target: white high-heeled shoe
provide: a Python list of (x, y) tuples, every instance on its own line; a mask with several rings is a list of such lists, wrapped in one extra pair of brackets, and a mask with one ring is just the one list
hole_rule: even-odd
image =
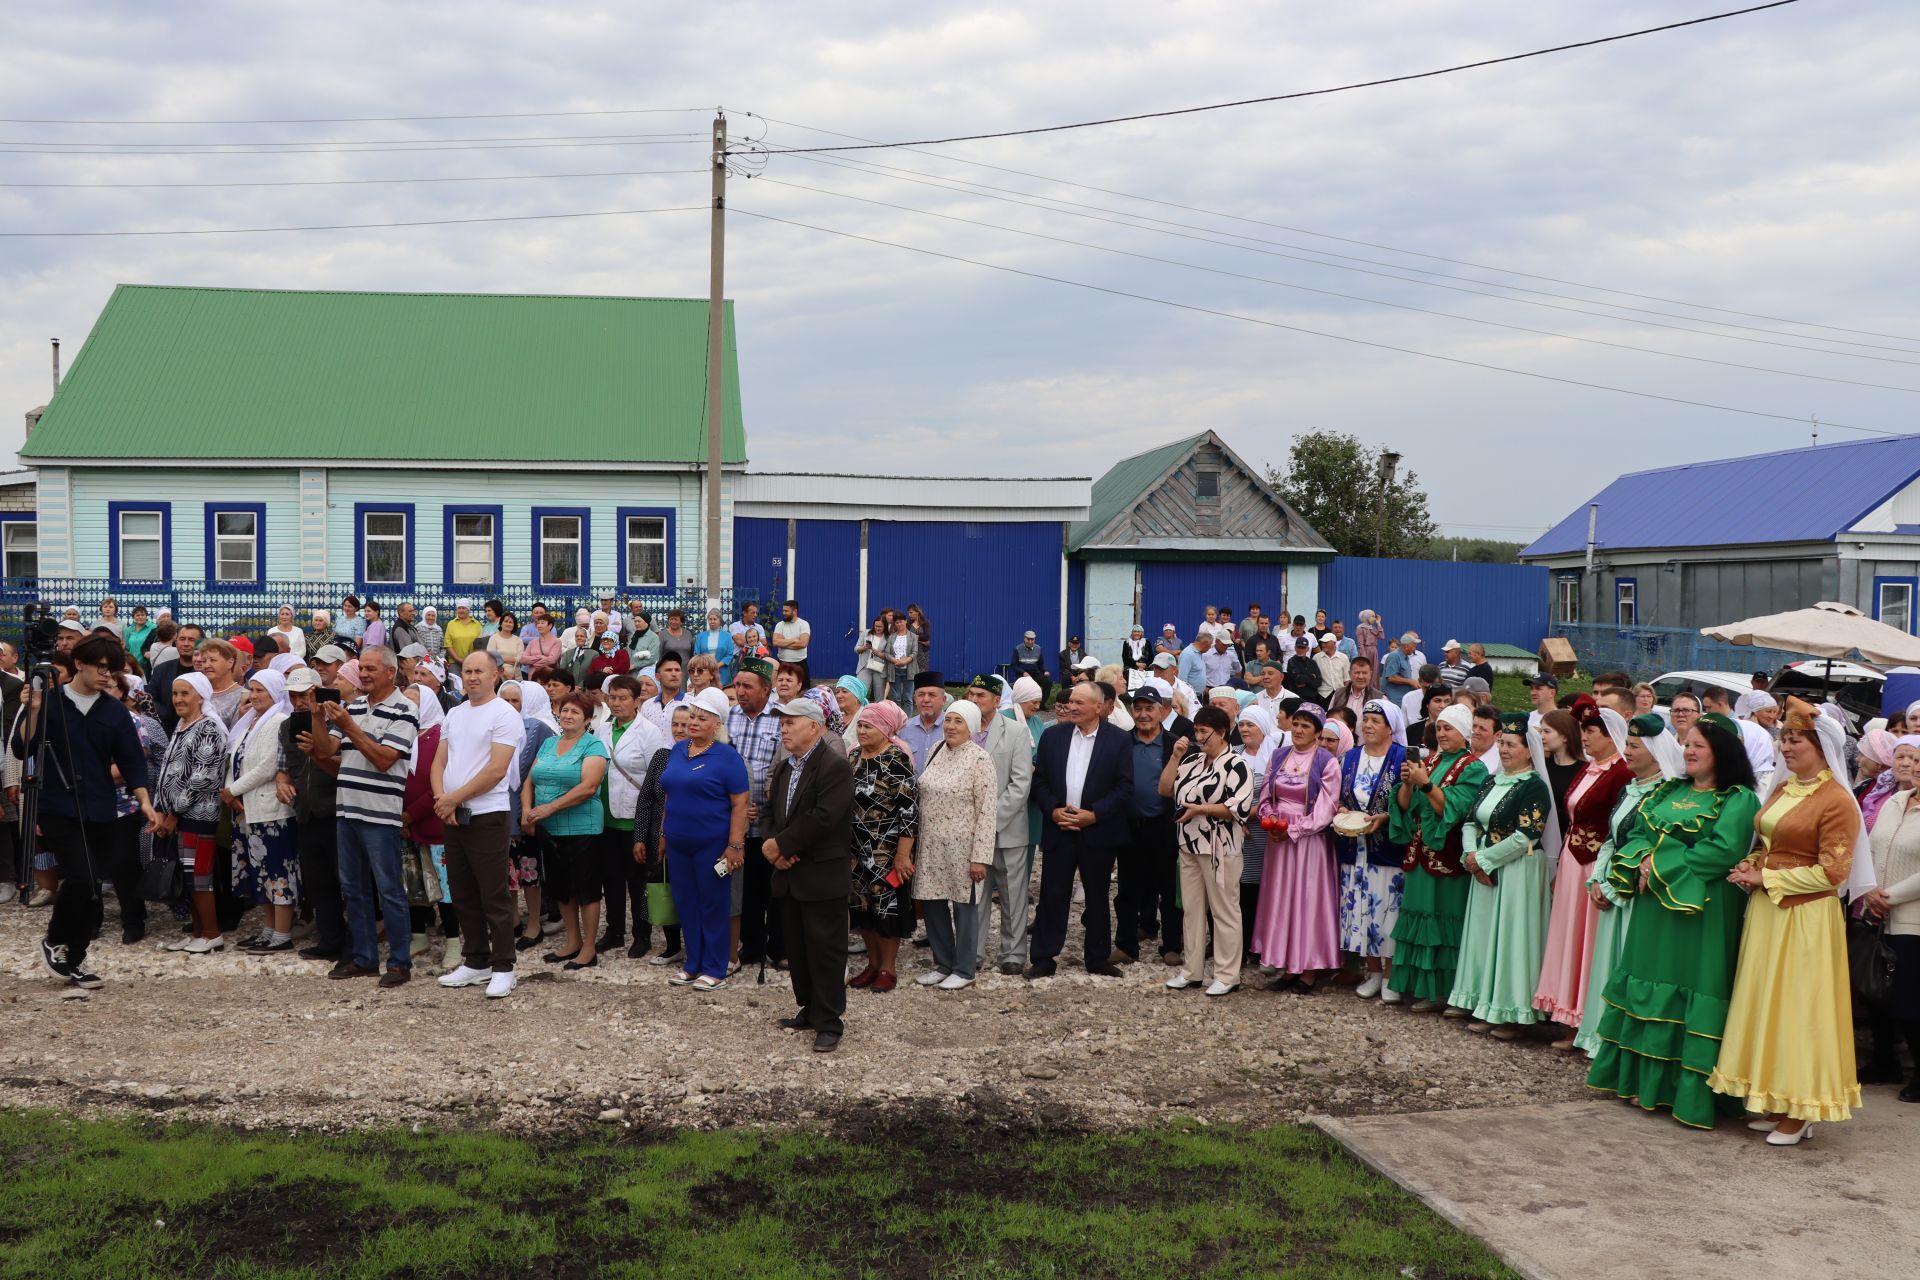
[(1799, 1130), (1790, 1135), (1783, 1134), (1776, 1129), (1768, 1134), (1765, 1140), (1768, 1145), (1781, 1146), (1794, 1146), (1810, 1138), (1814, 1127), (1814, 1122), (1805, 1122)]
[(1747, 1121), (1746, 1127), (1753, 1131), (1765, 1133), (1772, 1133), (1781, 1121), (1762, 1117)]

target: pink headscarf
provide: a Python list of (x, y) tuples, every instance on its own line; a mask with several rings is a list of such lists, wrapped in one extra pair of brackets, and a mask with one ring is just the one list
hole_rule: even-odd
[(351, 687), (364, 693), (365, 685), (361, 673), (359, 663), (357, 659), (350, 659), (342, 665), (338, 672), (338, 678), (348, 683)]
[(855, 725), (863, 722), (871, 724), (885, 734), (893, 745), (912, 755), (912, 749), (899, 735), (907, 722), (906, 714), (896, 704), (886, 701), (876, 701), (862, 708), (855, 717)]
[(1335, 754), (1343, 758), (1354, 746), (1354, 738), (1352, 732), (1341, 718), (1330, 716), (1326, 719), (1323, 729), (1332, 729), (1335, 733), (1339, 743)]

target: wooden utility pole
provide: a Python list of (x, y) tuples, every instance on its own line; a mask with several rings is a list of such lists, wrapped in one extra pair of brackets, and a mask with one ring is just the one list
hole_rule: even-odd
[(722, 488), (725, 410), (724, 393), (724, 254), (726, 155), (726, 124), (723, 112), (717, 112), (713, 124), (711, 156), (711, 207), (707, 387), (707, 465), (705, 550), (707, 610), (722, 609)]

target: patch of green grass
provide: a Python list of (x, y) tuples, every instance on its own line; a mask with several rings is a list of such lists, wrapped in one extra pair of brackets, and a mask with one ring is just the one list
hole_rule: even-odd
[[(1497, 674), (1494, 680), (1492, 693), (1495, 704), (1504, 711), (1514, 712), (1530, 710), (1532, 705), (1525, 677), (1515, 674)], [(1590, 675), (1584, 673), (1560, 678), (1559, 696), (1592, 691), (1592, 681)]]
[(253, 1134), (200, 1125), (131, 1120), (82, 1121), (47, 1112), (0, 1112), (0, 1278), (187, 1275), (232, 1280), (316, 1280), (320, 1277), (747, 1277), (795, 1280), (843, 1276), (1038, 1277), (1504, 1277), (1510, 1274), (1488, 1252), (1311, 1129), (1206, 1127), (1192, 1121), (1127, 1134), (1040, 1133), (999, 1129), (976, 1116), (947, 1113), (846, 1119), (829, 1131), (744, 1130), (536, 1142), (489, 1133)]

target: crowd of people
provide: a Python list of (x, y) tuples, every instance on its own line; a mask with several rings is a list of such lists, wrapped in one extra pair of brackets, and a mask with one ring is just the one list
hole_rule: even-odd
[[(928, 666), (932, 635), (919, 608), (883, 614), (858, 644), (856, 674), (815, 683), (797, 602), (763, 633), (751, 605), (732, 623), (602, 605), (559, 637), (540, 605), (525, 628), (495, 601), (394, 612), (349, 599), (302, 627), (289, 608), (257, 635), (216, 636), (168, 617), (63, 618), (46, 688), (22, 689), (14, 653), (0, 645), (9, 817), (32, 810), (18, 846), (30, 904), (51, 908), (41, 956), (50, 973), (84, 987), (110, 884), (125, 945), (147, 938), (149, 905), (173, 914), (160, 946), (194, 956), (218, 951), (255, 906), (258, 931), (237, 947), (325, 962), (327, 978), (401, 986), (425, 963), (445, 986), (508, 996), (525, 961), (578, 972), (619, 956), (660, 966), (667, 984), (717, 992), (745, 965), (788, 972), (797, 1010), (781, 1021), (825, 1053), (841, 1043), (851, 991), (882, 996), (901, 982), (903, 942), (928, 949), (909, 977), (941, 992), (964, 992), (985, 967), (1038, 980), (1057, 973), (1078, 907), (1083, 970), (1102, 978), (1157, 957), (1169, 991), (1231, 997), (1250, 973), (1303, 998), (1337, 987), (1505, 1041), (1539, 1039), (1589, 1059), (1589, 1084), (1698, 1128), (1737, 1114), (1782, 1146), (1851, 1114), (1863, 1083), (1901, 1081), (1900, 1048), (1920, 1055), (1920, 820), (1920, 739), (1898, 716), (1851, 741), (1838, 706), (1709, 691), (1656, 706), (1652, 689), (1615, 672), (1563, 696), (1552, 673), (1530, 679), (1531, 712), (1497, 709), (1484, 651), (1449, 640), (1430, 664), (1411, 630), (1391, 642), (1377, 614), (1329, 622), (1209, 609), (1191, 641), (1135, 628), (1112, 663), (1085, 653), (1075, 637), (1051, 665), (1030, 631), (1003, 669), (948, 678)], [(1874, 1047), (1855, 1069), (1855, 989)]]

